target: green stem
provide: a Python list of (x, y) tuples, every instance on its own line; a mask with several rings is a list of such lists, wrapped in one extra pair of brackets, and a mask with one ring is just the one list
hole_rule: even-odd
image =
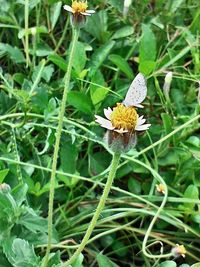
[(66, 75), (64, 78), (64, 87), (63, 96), (60, 109), (59, 116), (58, 127), (56, 133), (56, 138), (53, 157), (52, 168), (50, 184), (49, 201), (48, 223), (48, 240), (46, 253), (43, 267), (47, 267), (50, 251), (51, 248), (52, 232), (53, 208), (54, 197), (55, 185), (55, 180), (57, 164), (58, 155), (60, 144), (61, 135), (65, 110), (66, 103), (68, 91), (69, 89), (69, 85), (71, 74), (72, 66), (72, 62), (79, 34), (79, 29), (74, 29), (73, 35), (73, 39), (69, 59)]
[(24, 10), (25, 14), (24, 12), (25, 18), (25, 46), (26, 62), (26, 67), (28, 67), (30, 63), (29, 52), (29, 35), (28, 37), (29, 33), (28, 34), (29, 27), (28, 29), (29, 25), (29, 0), (25, 0), (25, 8)]
[(116, 153), (114, 153), (110, 168), (109, 174), (108, 177), (103, 193), (101, 197), (98, 205), (92, 219), (88, 228), (83, 238), (81, 243), (70, 259), (65, 263), (61, 266), (64, 267), (66, 267), (73, 263), (77, 258), (81, 252), (82, 252), (90, 237), (99, 217), (99, 216), (103, 209), (111, 187), (115, 176), (119, 161), (120, 157), (120, 154)]
[[(133, 160), (141, 165), (149, 169), (159, 182), (160, 183), (164, 185), (165, 191), (163, 199), (161, 204), (151, 222), (146, 232), (142, 245), (142, 251), (145, 256), (149, 258), (153, 258), (153, 259), (157, 258), (157, 259), (170, 257), (174, 255), (171, 253), (157, 255), (149, 254), (146, 249), (147, 247), (147, 243), (148, 239), (151, 234), (152, 229), (154, 225), (154, 224), (159, 216), (165, 205), (167, 201), (168, 195), (168, 188), (165, 182), (162, 177), (151, 168), (149, 167), (145, 164), (137, 160)], [(148, 247), (150, 246), (152, 245), (148, 245)]]

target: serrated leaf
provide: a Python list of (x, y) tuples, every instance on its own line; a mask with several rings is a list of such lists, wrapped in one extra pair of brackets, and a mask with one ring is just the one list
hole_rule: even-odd
[(39, 265), (39, 259), (36, 255), (32, 246), (26, 241), (22, 239), (18, 238), (14, 239), (11, 245), (4, 246), (4, 253), (6, 254), (9, 261), (14, 267), (38, 267)]
[(0, 43), (0, 53), (7, 53), (11, 59), (14, 63), (23, 63), (25, 62), (25, 58), (23, 54), (19, 48), (15, 46), (15, 47), (12, 46), (8, 44)]
[(24, 214), (21, 216), (18, 222), (18, 223), (22, 225), (28, 229), (32, 232), (36, 233), (37, 231), (40, 232), (47, 232), (47, 220), (37, 215), (34, 210), (26, 206)]
[(129, 79), (133, 79), (133, 72), (126, 60), (120, 56), (115, 54), (113, 54), (109, 56), (110, 61), (114, 63), (125, 75), (126, 73), (126, 75)]

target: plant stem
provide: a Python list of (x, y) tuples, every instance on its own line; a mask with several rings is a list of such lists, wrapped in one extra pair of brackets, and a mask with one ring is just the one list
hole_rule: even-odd
[(25, 0), (25, 8), (24, 10), (25, 14), (24, 12), (25, 16), (25, 46), (26, 62), (26, 67), (28, 67), (30, 63), (29, 52), (29, 38), (28, 34), (29, 35), (28, 31), (29, 29), (28, 30), (29, 24), (29, 0)]
[[(168, 195), (168, 189), (167, 185), (162, 177), (150, 167), (143, 163), (138, 161), (139, 160), (134, 160), (135, 162), (139, 162), (139, 164), (145, 167), (151, 171), (154, 176), (159, 182), (160, 183), (164, 185), (164, 196), (161, 204), (151, 222), (146, 232), (142, 245), (142, 251), (143, 253), (146, 257), (155, 259), (156, 258), (158, 259), (163, 258), (167, 258), (172, 256), (174, 255), (170, 252), (171, 253), (157, 255), (149, 254), (146, 249), (147, 247), (147, 243), (148, 239), (150, 235), (155, 222), (157, 222), (156, 221), (164, 207), (167, 201)], [(148, 247), (152, 245), (148, 245), (149, 246)]]
[(73, 34), (73, 38), (70, 55), (69, 58), (68, 66), (66, 74), (64, 78), (64, 87), (63, 96), (61, 104), (61, 108), (60, 108), (58, 125), (56, 133), (56, 138), (53, 157), (52, 168), (50, 184), (49, 201), (48, 222), (48, 241), (46, 253), (43, 267), (47, 267), (50, 251), (51, 248), (52, 232), (53, 208), (54, 197), (55, 185), (55, 180), (57, 164), (58, 154), (62, 129), (64, 116), (67, 97), (72, 67), (72, 62), (79, 34), (79, 29), (75, 28)]
[(114, 153), (113, 156), (112, 163), (111, 161), (110, 169), (108, 177), (103, 193), (101, 197), (98, 205), (92, 219), (88, 228), (83, 238), (81, 243), (70, 259), (65, 263), (61, 266), (63, 267), (66, 267), (73, 263), (77, 258), (81, 252), (82, 252), (90, 237), (99, 217), (99, 216), (103, 209), (111, 187), (115, 176), (119, 161), (120, 157), (120, 154), (118, 153)]

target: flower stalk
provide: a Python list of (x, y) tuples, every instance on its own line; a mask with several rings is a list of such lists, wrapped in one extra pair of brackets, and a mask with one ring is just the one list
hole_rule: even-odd
[(106, 200), (110, 191), (116, 172), (120, 158), (120, 153), (114, 153), (113, 156), (112, 163), (111, 161), (110, 169), (108, 177), (103, 193), (101, 197), (98, 205), (92, 219), (88, 228), (83, 238), (81, 243), (77, 249), (68, 261), (62, 265), (62, 267), (66, 267), (73, 263), (77, 258), (83, 250), (89, 239), (94, 229), (100, 214), (104, 208)]
[(79, 34), (79, 28), (75, 28), (74, 27), (72, 44), (69, 58), (67, 70), (66, 74), (64, 78), (64, 88), (59, 117), (58, 125), (56, 133), (56, 138), (53, 156), (52, 169), (50, 183), (49, 201), (48, 222), (48, 240), (46, 253), (44, 263), (41, 267), (47, 267), (48, 265), (49, 256), (51, 248), (52, 234), (53, 209), (54, 198), (55, 186), (55, 180), (57, 164), (59, 148), (60, 146), (60, 142), (64, 116), (67, 97), (67, 95), (69, 90), (70, 76), (71, 78), (72, 63), (77, 42)]

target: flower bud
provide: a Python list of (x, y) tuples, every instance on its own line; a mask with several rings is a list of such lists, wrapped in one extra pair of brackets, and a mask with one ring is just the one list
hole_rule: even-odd
[(172, 72), (168, 72), (166, 76), (165, 77), (165, 82), (163, 87), (163, 91), (165, 95), (165, 96), (168, 100), (169, 96), (169, 93), (172, 80), (173, 74)]
[(130, 6), (132, 2), (132, 0), (125, 0), (124, 3), (123, 16), (126, 17)]
[(180, 256), (185, 257), (186, 251), (185, 247), (182, 245), (176, 244), (176, 247), (172, 248), (172, 251), (171, 251), (174, 257), (176, 258)]
[(1, 184), (0, 185), (0, 192), (5, 193), (9, 193), (11, 190), (10, 186), (8, 184), (4, 183), (3, 183)]

